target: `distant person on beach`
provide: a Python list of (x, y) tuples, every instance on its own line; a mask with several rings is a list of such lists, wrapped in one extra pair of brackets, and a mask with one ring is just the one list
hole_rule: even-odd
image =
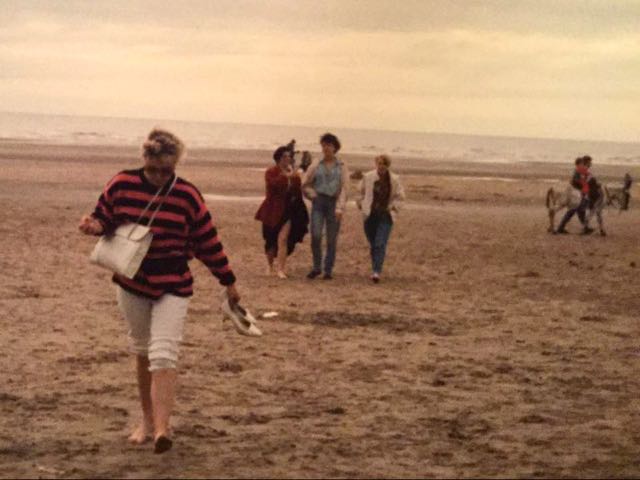
[(359, 196), (356, 202), (364, 217), (364, 230), (369, 243), (372, 266), (371, 280), (375, 283), (379, 283), (386, 253), (386, 249), (393, 225), (400, 207), (405, 198), (405, 193), (398, 176), (390, 171), (391, 159), (386, 155), (381, 155), (375, 158), (376, 168), (363, 176), (359, 189)]
[(559, 234), (567, 234), (566, 226), (577, 212), (579, 219), (583, 226), (583, 234), (589, 234), (593, 232), (593, 229), (589, 227), (586, 215), (586, 210), (589, 205), (590, 186), (593, 182), (590, 170), (591, 160), (590, 156), (579, 157), (575, 161), (575, 169), (570, 183), (576, 190), (580, 191), (581, 197), (580, 203), (576, 207), (568, 209), (555, 232)]
[(262, 232), (265, 243), (265, 252), (268, 264), (269, 275), (275, 273), (279, 279), (286, 279), (286, 259), (294, 250), (296, 244), (302, 241), (308, 230), (309, 216), (302, 197), (301, 180), (299, 173), (292, 166), (292, 154), (289, 146), (282, 146), (277, 148), (273, 155), (276, 164), (265, 171), (266, 197), (256, 214), (255, 219), (262, 222)]
[[(152, 224), (153, 240), (140, 269), (132, 280), (114, 273), (113, 280), (116, 284), (118, 304), (128, 324), (132, 353), (136, 354), (138, 386), (142, 411), (142, 422), (129, 438), (130, 443), (141, 444), (153, 439), (156, 453), (162, 453), (172, 448), (170, 416), (174, 404), (178, 353), (193, 281), (187, 261), (194, 256), (203, 262), (226, 289), (231, 302), (238, 302), (240, 297), (235, 287), (236, 279), (230, 267), (210, 214), (198, 189), (193, 185), (175, 174), (176, 165), (184, 154), (184, 143), (167, 130), (154, 129), (143, 144), (143, 168), (121, 171), (107, 183), (92, 214), (83, 216), (79, 226), (80, 231), (88, 235), (107, 235), (124, 223), (137, 222), (142, 214), (142, 224), (147, 224), (158, 203), (162, 201), (159, 211)], [(159, 190), (159, 198), (144, 215), (143, 210)]]
[(303, 184), (303, 191), (306, 197), (312, 201), (311, 220), (311, 226), (313, 265), (312, 270), (308, 273), (307, 278), (314, 279), (322, 273), (322, 240), (323, 230), (326, 224), (326, 254), (324, 260), (324, 272), (323, 279), (328, 280), (333, 279), (333, 270), (336, 258), (337, 240), (341, 222), (347, 202), (349, 174), (346, 164), (335, 156), (342, 146), (337, 137), (330, 133), (325, 133), (320, 139), (323, 157), (319, 162), (311, 164), (306, 174)]

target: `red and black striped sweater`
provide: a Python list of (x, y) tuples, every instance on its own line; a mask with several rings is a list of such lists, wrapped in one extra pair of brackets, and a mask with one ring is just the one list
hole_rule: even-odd
[[(235, 277), (231, 269), (209, 212), (197, 187), (179, 177), (172, 190), (165, 199), (151, 227), (154, 239), (139, 271), (132, 280), (114, 273), (113, 281), (132, 293), (156, 299), (167, 293), (184, 297), (193, 295), (193, 279), (187, 263), (194, 256), (203, 262), (222, 285), (228, 286), (235, 283)], [(143, 169), (122, 171), (109, 181), (100, 197), (92, 215), (103, 225), (106, 235), (125, 223), (137, 221), (148, 202), (152, 199), (158, 188), (149, 182), (143, 174)], [(172, 178), (139, 222), (145, 226), (172, 182)]]

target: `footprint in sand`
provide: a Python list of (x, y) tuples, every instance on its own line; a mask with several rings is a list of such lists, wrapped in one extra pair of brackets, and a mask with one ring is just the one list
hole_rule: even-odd
[(243, 371), (243, 369), (242, 365), (238, 363), (228, 362), (221, 362), (218, 364), (218, 368), (220, 372), (224, 372), (239, 373)]
[(270, 416), (265, 415), (261, 415), (251, 412), (248, 414), (243, 416), (239, 415), (223, 415), (218, 418), (220, 418), (234, 424), (241, 425), (264, 424), (268, 423), (272, 420)]
[(220, 430), (200, 424), (195, 424), (189, 427), (177, 429), (175, 431), (176, 435), (194, 438), (219, 438), (228, 436), (228, 432), (224, 430)]
[(344, 408), (337, 406), (339, 407), (335, 407), (327, 409), (326, 412), (333, 415), (342, 415), (346, 414), (346, 410)]
[(553, 423), (551, 419), (537, 414), (530, 414), (520, 418), (519, 421), (520, 423), (529, 424), (534, 424)]

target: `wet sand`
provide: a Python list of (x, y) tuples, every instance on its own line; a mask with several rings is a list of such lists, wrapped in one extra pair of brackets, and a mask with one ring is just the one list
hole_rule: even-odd
[[(0, 141), (0, 236), (2, 243), (0, 293), (0, 476), (5, 477), (495, 477), (636, 477), (640, 475), (639, 286), (640, 189), (634, 187), (631, 211), (604, 213), (609, 237), (549, 236), (543, 198), (553, 179), (565, 179), (572, 166), (543, 164), (501, 165), (395, 159), (394, 168), (403, 176), (409, 203), (394, 227), (382, 284), (370, 285), (368, 252), (359, 212), (349, 208), (340, 236), (335, 281), (305, 280), (310, 264), (309, 237), (289, 260), (289, 281), (266, 277), (259, 224), (252, 219), (263, 189), (261, 168), (270, 164), (269, 152), (193, 150), (179, 172), (207, 194), (249, 197), (241, 200), (209, 196), (207, 200), (239, 280), (243, 303), (257, 315), (276, 310), (278, 317), (259, 320), (265, 336), (255, 340), (240, 336), (220, 320), (218, 285), (201, 264), (192, 263), (196, 282), (183, 344), (176, 409), (174, 450), (162, 456), (153, 455), (151, 446), (129, 447), (125, 438), (139, 417), (133, 368), (109, 273), (87, 263), (95, 239), (79, 235), (76, 228), (80, 215), (91, 210), (103, 185), (118, 170), (138, 166), (136, 148), (40, 146)], [(596, 167), (596, 173), (607, 181), (619, 180), (629, 167)], [(352, 168), (369, 168), (371, 158), (346, 156)]]

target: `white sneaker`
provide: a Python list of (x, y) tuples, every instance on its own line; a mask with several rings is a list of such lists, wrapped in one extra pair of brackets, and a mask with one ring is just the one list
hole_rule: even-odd
[(256, 326), (256, 320), (250, 312), (242, 307), (237, 303), (232, 306), (229, 301), (226, 290), (223, 294), (223, 301), (221, 305), (221, 309), (223, 314), (223, 321), (229, 319), (238, 333), (249, 336), (262, 336), (262, 331)]

